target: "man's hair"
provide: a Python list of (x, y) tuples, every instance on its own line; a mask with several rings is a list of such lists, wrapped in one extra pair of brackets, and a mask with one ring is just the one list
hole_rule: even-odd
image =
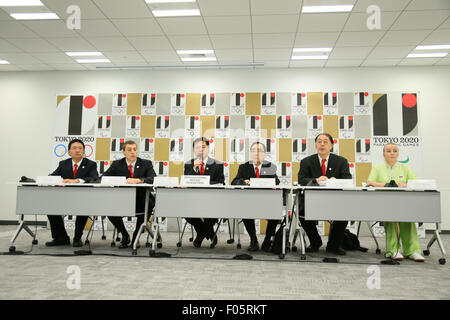
[(209, 148), (210, 141), (209, 143), (209, 139), (208, 139), (204, 137), (200, 137), (200, 138), (195, 139), (193, 143), (193, 149), (195, 146), (195, 144), (199, 143), (197, 142), (202, 142), (204, 141)]
[(334, 145), (334, 141), (332, 136), (328, 133), (321, 133), (317, 135), (315, 139), (315, 142), (317, 142), (318, 137), (322, 135), (327, 136), (329, 139), (332, 145)]
[(127, 145), (136, 145), (137, 148), (137, 144), (136, 142), (132, 140), (129, 140), (125, 142), (122, 147), (122, 151), (125, 151)]
[(68, 149), (69, 151), (73, 143), (78, 143), (82, 144), (83, 147), (83, 151), (85, 149), (85, 145), (83, 141), (79, 139), (74, 139), (70, 141), (68, 145)]
[(250, 151), (253, 147), (253, 146), (258, 144), (262, 146), (263, 147), (263, 151), (266, 152), (266, 146), (262, 143), (258, 141), (253, 143), (252, 144), (250, 147)]
[(393, 145), (397, 147), (398, 149), (398, 145), (392, 142), (385, 144), (383, 148), (383, 154), (385, 151), (385, 147), (389, 145)]

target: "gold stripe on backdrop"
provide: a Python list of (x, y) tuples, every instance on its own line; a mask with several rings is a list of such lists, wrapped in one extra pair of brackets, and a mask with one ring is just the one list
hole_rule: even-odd
[(111, 159), (110, 156), (111, 138), (96, 138), (96, 154), (95, 159), (98, 160), (105, 160), (109, 161)]
[(201, 110), (201, 94), (199, 93), (187, 93), (186, 96), (186, 115), (199, 115)]
[(282, 138), (278, 139), (278, 162), (291, 162), (292, 160), (292, 139), (291, 139)]
[(362, 186), (362, 182), (366, 182), (372, 168), (372, 163), (356, 163), (356, 168), (355, 172), (356, 176), (356, 185), (358, 186)]
[(339, 142), (339, 155), (345, 157), (348, 161), (349, 162), (355, 162), (355, 140), (353, 139), (340, 139)]
[(184, 173), (184, 163), (182, 162), (170, 162), (169, 165), (169, 177), (178, 177), (180, 183), (180, 178)]
[(154, 137), (155, 135), (155, 129), (156, 125), (155, 122), (156, 116), (147, 115), (143, 115), (141, 119), (141, 137), (143, 138)]
[(246, 93), (246, 115), (260, 115), (261, 113), (261, 93), (257, 92), (259, 93)]
[(128, 93), (127, 96), (127, 115), (141, 115), (141, 108), (142, 94), (140, 93)]
[(307, 95), (307, 114), (310, 115), (322, 115), (323, 113), (323, 96), (322, 92), (308, 92)]
[(58, 107), (61, 101), (70, 96), (57, 96), (57, 107)]
[(170, 142), (170, 138), (156, 138), (155, 141), (155, 151), (154, 160), (157, 161), (169, 161)]
[(264, 115), (262, 116), (261, 117), (261, 138), (276, 138), (276, 115)]
[[(229, 157), (229, 139), (221, 138), (216, 138), (215, 141), (215, 153), (214, 158), (220, 161), (224, 162), (228, 161)], [(230, 173), (231, 175), (231, 170)]]
[(329, 133), (333, 138), (337, 138), (339, 137), (338, 120), (338, 116), (336, 115), (325, 115), (323, 118), (323, 130), (325, 133)]
[(201, 126), (201, 136), (209, 138), (214, 137), (215, 133), (215, 116), (213, 115), (211, 116), (200, 116)]
[(238, 172), (239, 166), (243, 163), (230, 163), (229, 166), (229, 181), (231, 186), (231, 183), (236, 176)]

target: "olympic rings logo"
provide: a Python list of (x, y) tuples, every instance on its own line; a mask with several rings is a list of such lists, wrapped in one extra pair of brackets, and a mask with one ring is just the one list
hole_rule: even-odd
[[(85, 144), (85, 153), (84, 155), (86, 158), (90, 158), (88, 157), (92, 156), (93, 152), (93, 147), (91, 145), (87, 144)], [(87, 156), (86, 151), (89, 147), (90, 149), (90, 154), (88, 155)]]
[(54, 149), (54, 153), (57, 157), (62, 158), (67, 154), (67, 148), (66, 146), (62, 144), (57, 144)]

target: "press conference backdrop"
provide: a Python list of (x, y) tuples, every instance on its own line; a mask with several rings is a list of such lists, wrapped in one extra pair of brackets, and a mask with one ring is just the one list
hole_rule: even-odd
[(405, 91), (399, 92), (238, 92), (219, 93), (215, 92), (195, 93), (87, 93), (83, 95), (58, 95), (56, 101), (56, 111), (52, 158), (54, 168), (60, 160), (68, 158), (67, 145), (70, 140), (76, 138), (82, 139), (86, 145), (86, 157), (97, 162), (100, 174), (107, 170), (112, 161), (123, 157), (121, 147), (126, 140), (133, 140), (138, 144), (140, 157), (153, 161), (157, 175), (179, 177), (183, 174), (183, 163), (192, 158), (192, 143), (195, 138), (204, 136), (210, 139), (210, 156), (224, 162), (224, 174), (228, 185), (234, 177), (239, 165), (250, 159), (249, 148), (254, 141), (262, 141), (267, 147), (267, 160), (277, 163), (278, 173), (282, 184), (290, 185), (296, 181), (301, 159), (315, 152), (314, 139), (318, 133), (329, 132), (334, 138), (333, 152), (348, 159), (351, 172), (358, 187), (367, 179), (372, 165), (383, 162), (382, 149), (387, 142), (396, 142), (400, 148), (399, 161), (408, 165), (420, 178), (422, 171), (420, 157), (421, 139), (419, 131), (418, 92)]

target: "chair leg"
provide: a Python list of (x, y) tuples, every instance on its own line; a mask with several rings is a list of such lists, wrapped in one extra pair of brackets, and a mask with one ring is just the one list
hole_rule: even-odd
[(367, 225), (369, 229), (369, 230), (371, 233), (372, 237), (374, 240), (376, 244), (376, 254), (380, 254), (381, 252), (379, 248), (379, 245), (375, 235), (373, 231), (373, 229), (374, 223), (372, 226), (371, 223), (367, 221)]

